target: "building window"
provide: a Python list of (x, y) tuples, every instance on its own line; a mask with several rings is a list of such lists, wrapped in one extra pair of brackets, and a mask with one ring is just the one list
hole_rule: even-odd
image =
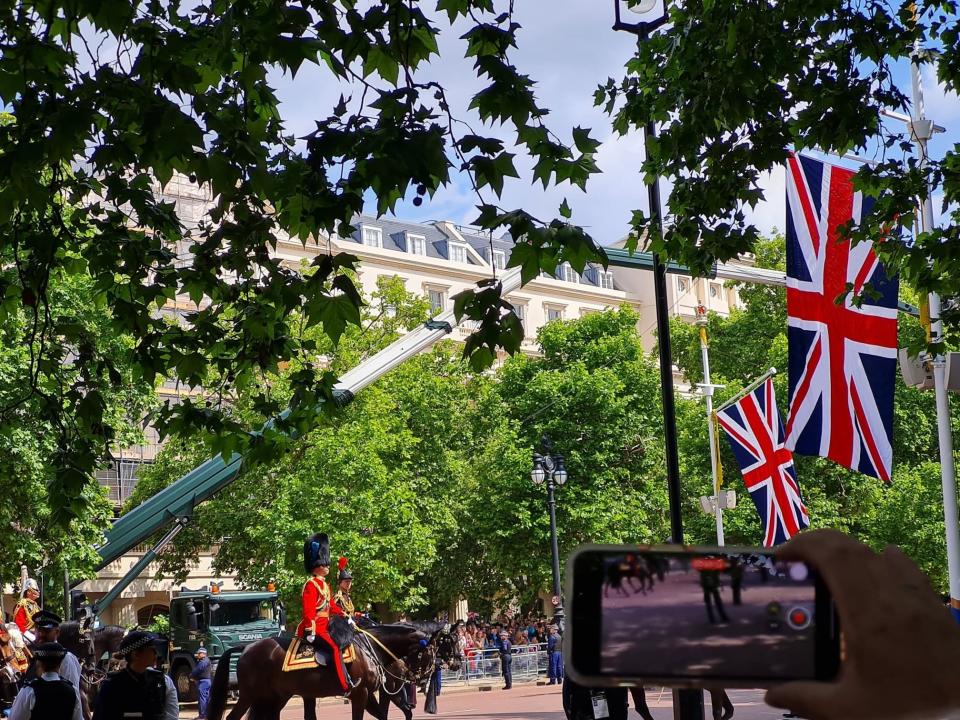
[(601, 269), (597, 269), (598, 284), (600, 288), (607, 289), (614, 289), (613, 273), (610, 271), (605, 271)]
[(448, 243), (449, 251), (449, 261), (467, 264), (467, 246), (459, 243)]
[(407, 243), (407, 249), (410, 254), (425, 256), (426, 254), (426, 242), (424, 236), (409, 234), (406, 235)]
[(562, 279), (568, 282), (579, 283), (580, 279), (579, 273), (576, 272), (569, 263), (563, 263), (561, 267), (562, 271)]
[(445, 291), (438, 289), (430, 288), (428, 291), (428, 296), (432, 314), (435, 315), (443, 311), (445, 307)]
[(689, 288), (688, 282), (686, 278), (677, 278), (677, 289), (679, 294), (684, 294), (688, 292)]
[(719, 299), (721, 294), (719, 284), (715, 283), (711, 283), (709, 292), (712, 299)]
[(514, 303), (514, 310), (524, 330), (524, 334), (526, 337), (526, 304)]
[(506, 253), (501, 250), (493, 250), (493, 267), (497, 269), (501, 270), (505, 269), (506, 261)]
[(363, 244), (370, 247), (382, 248), (382, 231), (380, 228), (367, 226), (363, 226), (362, 230)]
[(547, 321), (549, 322), (563, 319), (563, 308), (556, 306), (551, 306), (547, 305), (546, 308), (546, 313)]

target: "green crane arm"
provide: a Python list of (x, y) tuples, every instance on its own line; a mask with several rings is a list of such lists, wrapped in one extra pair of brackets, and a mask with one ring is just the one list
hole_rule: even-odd
[[(106, 534), (105, 542), (97, 549), (100, 556), (97, 569), (101, 569), (169, 525), (182, 519), (191, 517), (196, 506), (214, 495), (236, 479), (243, 465), (242, 455), (236, 454), (225, 460), (220, 456), (211, 458), (118, 519)], [(338, 405), (345, 405), (351, 401), (356, 393), (408, 359), (420, 353), (450, 333), (457, 324), (453, 310), (441, 314), (404, 336), (344, 374), (335, 388), (334, 395)], [(504, 294), (518, 289), (521, 285), (519, 268), (505, 272), (501, 279)], [(111, 592), (115, 598), (136, 576), (128, 573)]]

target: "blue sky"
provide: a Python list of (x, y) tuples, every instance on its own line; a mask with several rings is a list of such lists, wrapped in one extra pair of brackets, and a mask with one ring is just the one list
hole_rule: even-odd
[[(538, 217), (553, 218), (562, 199), (566, 198), (573, 209), (573, 221), (586, 227), (602, 245), (614, 242), (626, 234), (631, 210), (645, 207), (646, 196), (638, 171), (643, 155), (640, 133), (619, 139), (611, 134), (608, 117), (593, 106), (592, 96), (597, 84), (609, 77), (620, 78), (624, 62), (633, 54), (634, 36), (612, 31), (612, 6), (605, 0), (553, 0), (516, 4), (516, 19), (523, 27), (513, 59), (519, 69), (537, 81), (537, 94), (541, 103), (552, 110), (547, 123), (557, 132), (564, 133), (574, 126), (592, 127), (594, 137), (604, 140), (597, 158), (603, 174), (589, 181), (586, 194), (567, 185), (543, 191), (542, 185), (529, 183), (529, 164), (517, 158), (521, 180), (507, 180), (500, 204), (505, 207), (523, 207)], [(290, 131), (300, 136), (314, 130), (313, 118), (325, 117), (341, 93), (350, 94), (350, 89), (331, 80), (329, 74), (315, 68), (306, 68), (294, 79), (277, 76), (272, 79), (283, 104), (282, 113)], [(456, 28), (440, 37), (442, 63), (435, 63), (421, 72), (421, 79), (439, 80), (448, 90), (454, 113), (476, 127), (482, 124), (466, 110), (471, 95), (482, 86), (473, 73), (471, 61), (463, 58), (464, 43), (457, 38), (464, 30)], [(397, 207), (399, 217), (418, 220), (445, 219), (468, 224), (475, 216), (476, 198), (462, 177), (418, 208), (406, 202)], [(955, 94), (946, 94), (935, 82), (931, 68), (925, 72), (925, 96), (928, 116), (948, 129), (931, 142), (931, 155), (939, 159), (948, 147), (960, 141), (960, 101)], [(785, 208), (783, 171), (772, 173), (765, 183), (767, 198), (753, 213), (754, 220), (765, 232), (783, 226)], [(902, 88), (909, 92), (909, 68), (905, 63), (895, 71)]]

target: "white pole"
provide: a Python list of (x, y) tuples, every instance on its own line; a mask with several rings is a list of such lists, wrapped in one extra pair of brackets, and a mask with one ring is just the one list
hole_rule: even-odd
[[(938, 354), (933, 360), (934, 389), (936, 400), (939, 450), (940, 456), (949, 581), (952, 615), (960, 623), (960, 541), (952, 434), (950, 423), (949, 401), (947, 393), (944, 355)], [(909, 125), (912, 138), (917, 148), (921, 171), (928, 165), (927, 142), (932, 134), (934, 126), (925, 116), (919, 61), (919, 47), (915, 46), (911, 66), (912, 92), (912, 119)], [(929, 293), (929, 308), (931, 341), (937, 343), (942, 341), (942, 328), (940, 299), (936, 293)], [(920, 223), (922, 232), (931, 231), (934, 226), (932, 199), (928, 186), (922, 199)]]
[(713, 485), (713, 493), (716, 527), (717, 545), (722, 547), (725, 543), (724, 536), (723, 520), (717, 469), (718, 463), (713, 416), (712, 398), (714, 387), (711, 383), (709, 359), (709, 348), (706, 331), (706, 310), (701, 304), (697, 309), (697, 324), (699, 328), (701, 353), (703, 370), (703, 382), (700, 386), (704, 394), (705, 399)]

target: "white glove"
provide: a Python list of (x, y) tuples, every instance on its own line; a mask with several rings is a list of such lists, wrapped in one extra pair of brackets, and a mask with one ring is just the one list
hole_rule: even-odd
[(312, 634), (305, 637), (306, 641), (311, 644), (315, 644), (316, 636)]
[(347, 621), (350, 626), (355, 628), (356, 627), (356, 623), (353, 617), (349, 617), (348, 616)]

